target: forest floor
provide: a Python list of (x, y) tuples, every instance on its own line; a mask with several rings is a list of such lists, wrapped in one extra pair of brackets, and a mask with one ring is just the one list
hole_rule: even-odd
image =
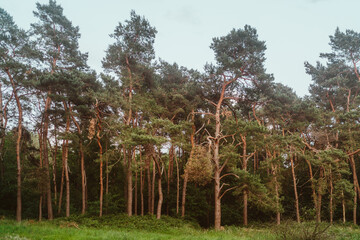
[(253, 239), (255, 240), (290, 239), (294, 240), (299, 239), (319, 240), (324, 239), (329, 240), (336, 239), (360, 239), (360, 228), (347, 225), (336, 225), (330, 226), (326, 222), (319, 225), (310, 222), (298, 224), (292, 222), (283, 224), (279, 226), (269, 225), (262, 227), (258, 225), (246, 228), (240, 227), (229, 226), (220, 231), (202, 229), (195, 224), (177, 219), (166, 217), (159, 221), (151, 217), (135, 217), (129, 218), (123, 216), (119, 217), (103, 217), (102, 219), (90, 217), (80, 217), (62, 218), (51, 221), (44, 221), (40, 222), (32, 220), (25, 220), (19, 223), (13, 220), (0, 220), (0, 239), (15, 239), (19, 240), (36, 239), (42, 239), (46, 240), (55, 239), (82, 239), (86, 240), (99, 239), (183, 239), (220, 239), (224, 240), (231, 239)]

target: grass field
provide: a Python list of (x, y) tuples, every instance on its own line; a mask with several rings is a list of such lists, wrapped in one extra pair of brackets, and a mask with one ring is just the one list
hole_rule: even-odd
[(17, 239), (21, 240), (34, 239), (88, 239), (180, 239), (217, 239), (221, 240), (232, 239), (252, 239), (256, 240), (289, 239), (309, 240), (324, 239), (328, 240), (335, 239), (360, 239), (360, 229), (356, 227), (337, 225), (329, 227), (325, 223), (317, 226), (313, 223), (296, 224), (294, 223), (286, 223), (280, 226), (276, 226), (272, 225), (264, 226), (259, 225), (247, 228), (235, 227), (224, 227), (223, 231), (207, 230), (199, 228), (196, 224), (172, 218), (166, 217), (159, 221), (149, 216), (141, 218), (139, 217), (111, 216), (102, 218), (80, 217), (57, 219), (51, 222), (46, 221), (40, 222), (29, 220), (18, 223), (13, 220), (0, 220), (0, 239)]

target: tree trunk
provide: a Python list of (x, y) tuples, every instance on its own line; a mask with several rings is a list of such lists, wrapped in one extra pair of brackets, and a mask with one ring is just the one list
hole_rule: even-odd
[(16, 86), (13, 78), (9, 71), (10, 70), (7, 70), (7, 74), (10, 80), (12, 87), (14, 96), (16, 101), (18, 112), (18, 127), (17, 131), (16, 150), (17, 174), (17, 202), (16, 215), (16, 219), (19, 223), (20, 222), (22, 217), (22, 205), (21, 186), (21, 170), (22, 172), (21, 163), (21, 155), (20, 157), (21, 149), (22, 128), (22, 114), (23, 114), (19, 96), (17, 94), (17, 88)]
[[(322, 197), (322, 192), (320, 188), (321, 188), (321, 183), (319, 186), (317, 200), (316, 219), (319, 224), (321, 221), (321, 213)], [(323, 178), (324, 172), (323, 168), (321, 166), (320, 169), (319, 180), (321, 180)]]
[[(106, 184), (105, 191), (106, 207), (106, 214), (108, 213), (108, 209), (109, 195), (108, 196), (109, 192), (109, 176), (108, 159), (108, 155), (106, 154), (106, 158), (105, 162), (106, 166), (105, 165), (106, 171)], [(106, 152), (107, 154), (107, 144), (108, 144), (106, 141)]]
[(103, 209), (103, 165), (102, 154), (103, 156), (102, 150), (102, 146), (100, 140), (100, 132), (98, 132), (97, 136), (97, 140), (99, 147), (99, 158), (100, 164), (99, 168), (100, 174), (99, 172), (100, 178), (99, 177), (100, 183), (100, 195), (99, 199), (100, 203), (99, 210), (99, 217), (102, 217)]
[[(81, 214), (85, 214), (86, 210), (87, 200), (87, 193), (86, 178), (85, 165), (84, 161), (84, 157), (83, 146), (81, 138), (79, 140), (79, 146), (81, 165), (81, 170), (82, 188), (82, 209)], [(79, 133), (81, 136), (81, 131)]]
[(163, 199), (162, 185), (161, 182), (162, 184), (161, 178), (162, 180), (161, 176), (161, 172), (159, 170), (158, 185), (158, 191), (159, 197), (158, 201), (157, 208), (156, 218), (159, 219), (161, 218), (161, 214)]
[(280, 206), (279, 186), (278, 184), (277, 177), (277, 166), (272, 164), (271, 163), (271, 167), (274, 177), (275, 190), (276, 202), (276, 221), (277, 225), (280, 225), (281, 221)]
[[(175, 152), (174, 157), (176, 163), (177, 179), (177, 188), (176, 205), (176, 213), (178, 216), (179, 212), (179, 204), (180, 188), (179, 190), (180, 186), (180, 182), (179, 169), (177, 157)], [(185, 202), (184, 204), (184, 213), (185, 211)]]
[[(68, 157), (68, 139), (66, 139), (65, 142), (65, 148), (64, 167), (65, 171), (66, 189), (66, 217), (69, 217), (70, 215), (70, 187), (69, 176)], [(70, 132), (69, 131), (70, 123), (70, 119), (68, 115), (66, 123), (66, 133)]]
[(148, 200), (148, 213), (151, 214), (152, 214), (151, 210), (152, 196), (151, 184), (150, 167), (150, 158), (148, 155), (146, 158), (146, 166), (147, 180), (147, 184)]
[[(42, 122), (40, 124), (40, 129), (38, 130), (39, 152), (39, 168), (41, 171), (43, 167), (42, 154)], [(43, 186), (42, 188), (43, 183), (39, 183), (40, 194), (39, 205), (39, 214), (38, 219), (39, 217), (39, 222), (42, 221), (42, 214), (43, 196)]]
[(244, 226), (247, 226), (248, 224), (248, 192), (247, 190), (243, 190), (243, 200), (244, 204), (243, 215), (243, 222)]
[(48, 137), (49, 119), (48, 112), (50, 108), (51, 101), (50, 94), (51, 96), (51, 91), (49, 90), (47, 94), (47, 96), (45, 104), (44, 111), (43, 140), (43, 148), (44, 158), (43, 156), (44, 163), (46, 170), (46, 183), (47, 197), (47, 201), (48, 219), (51, 220), (53, 219), (52, 201), (51, 186), (50, 181), (51, 183), (50, 176), (50, 172), (48, 154), (48, 150), (47, 141)]
[(329, 182), (330, 186), (330, 195), (329, 203), (330, 219), (330, 223), (332, 226), (333, 222), (333, 188), (332, 173), (330, 168), (330, 180), (329, 178), (330, 184)]
[(187, 185), (188, 179), (188, 173), (185, 169), (184, 176), (183, 186), (182, 193), (182, 209), (181, 216), (183, 217), (185, 216), (185, 212), (186, 198)]
[(310, 180), (312, 192), (312, 196), (314, 204), (315, 210), (317, 213), (317, 197), (314, 183), (313, 176), (312, 167), (310, 161), (309, 161), (305, 159), (306, 162), (308, 166), (309, 170)]
[(151, 191), (152, 191), (151, 206), (151, 214), (154, 214), (155, 197), (155, 184), (156, 176), (155, 161), (153, 160), (152, 182)]
[(82, 132), (81, 128), (79, 124), (76, 120), (73, 114), (72, 107), (70, 103), (69, 106), (68, 105), (70, 115), (73, 121), (76, 126), (79, 136), (79, 147), (80, 159), (81, 175), (82, 195), (82, 209), (81, 214), (85, 214), (86, 211), (87, 197), (86, 175), (85, 169), (84, 156), (82, 140), (81, 138)]
[[(141, 210), (141, 216), (145, 215), (144, 214), (144, 195), (143, 191), (144, 187), (144, 181), (145, 177), (144, 179), (143, 167), (141, 167), (140, 174), (140, 194)], [(141, 152), (140, 154), (140, 159), (141, 157)]]
[(299, 205), (299, 201), (297, 189), (296, 177), (295, 173), (294, 160), (293, 161), (294, 156), (290, 156), (291, 164), (292, 175), (293, 181), (294, 190), (295, 200), (296, 217), (297, 222), (300, 223), (300, 216)]
[(169, 151), (169, 163), (168, 167), (167, 182), (167, 193), (166, 210), (166, 214), (169, 215), (169, 211), (170, 205), (169, 206), (170, 192), (170, 183), (172, 179), (172, 174), (173, 172), (172, 167), (173, 169), (174, 153), (174, 147), (172, 144)]
[[(243, 222), (244, 226), (247, 226), (248, 224), (248, 191), (245, 185), (245, 189), (243, 191), (243, 200), (244, 204), (243, 215)], [(240, 136), (242, 140), (243, 145), (242, 162), (243, 169), (246, 173), (247, 171), (247, 164), (248, 160), (247, 151), (247, 145), (246, 136), (240, 134)]]
[(132, 216), (132, 206), (133, 202), (132, 179), (132, 171), (131, 167), (132, 155), (132, 151), (130, 150), (128, 150), (127, 159), (128, 157), (127, 168), (127, 173), (126, 177), (127, 181), (127, 212), (128, 216)]
[(138, 171), (136, 171), (135, 174), (135, 180), (134, 185), (135, 183), (134, 190), (134, 214), (136, 215), (139, 213), (137, 212), (138, 206)]
[(64, 183), (65, 167), (65, 140), (63, 140), (62, 149), (62, 169), (61, 182), (60, 189), (58, 210), (58, 214), (62, 213), (61, 212), (62, 202)]
[(341, 194), (342, 198), (342, 208), (343, 220), (342, 218), (344, 224), (345, 222), (346, 224), (346, 213), (345, 200), (344, 193), (342, 190)]

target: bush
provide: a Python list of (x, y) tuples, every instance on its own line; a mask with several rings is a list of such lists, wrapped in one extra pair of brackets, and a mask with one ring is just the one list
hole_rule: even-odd
[(277, 226), (275, 231), (279, 239), (286, 240), (320, 240), (325, 239), (329, 240), (336, 239), (335, 236), (330, 234), (328, 230), (331, 225), (328, 223), (306, 222), (304, 223), (286, 222), (281, 225)]

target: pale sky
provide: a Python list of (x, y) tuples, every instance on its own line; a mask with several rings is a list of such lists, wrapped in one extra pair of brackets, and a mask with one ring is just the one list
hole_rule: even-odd
[[(89, 53), (88, 64), (99, 73), (102, 71), (101, 62), (107, 48), (113, 41), (109, 36), (118, 24), (129, 18), (132, 9), (149, 20), (150, 24), (156, 28), (158, 32), (155, 42), (156, 59), (160, 58), (171, 63), (175, 62), (182, 66), (202, 70), (206, 62), (214, 62), (214, 56), (212, 51), (209, 47), (213, 37), (220, 37), (229, 33), (231, 29), (243, 28), (247, 24), (257, 29), (260, 40), (265, 41), (267, 46), (266, 57), (266, 64), (267, 72), (274, 74), (275, 82), (280, 82), (294, 89), (299, 96), (307, 95), (311, 79), (305, 72), (304, 65), (305, 60), (315, 64), (321, 52), (329, 52), (329, 35), (333, 35), (337, 26), (342, 31), (349, 29), (360, 32), (359, 16), (360, 0), (219, 0), (123, 0), (59, 0), (56, 2), (63, 7), (65, 16), (76, 26), (80, 27), (81, 38), (79, 42), (81, 51)], [(1, 0), (0, 7), (5, 9), (11, 15), (18, 26), (26, 30), (35, 20), (32, 13), (36, 8), (35, 2), (48, 3), (48, 0)]]

